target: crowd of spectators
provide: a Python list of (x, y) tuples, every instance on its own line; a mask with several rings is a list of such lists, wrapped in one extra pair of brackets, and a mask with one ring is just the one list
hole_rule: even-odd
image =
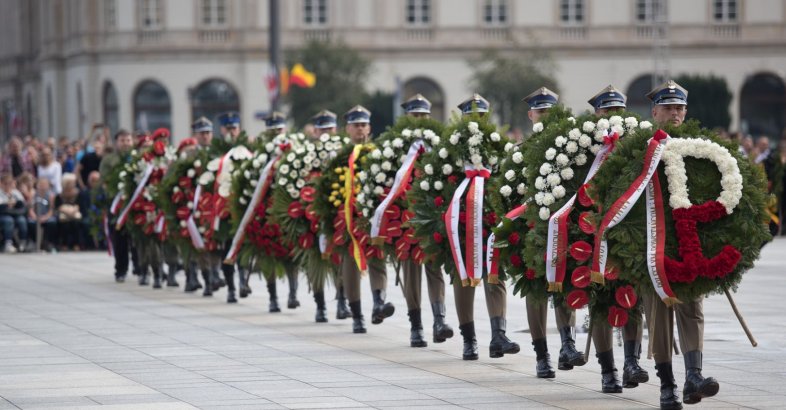
[(110, 140), (108, 128), (96, 123), (88, 136), (75, 140), (64, 137), (41, 140), (29, 135), (24, 137), (12, 136), (0, 149), (0, 249), (3, 253), (26, 252), (39, 250), (54, 252), (67, 250), (100, 249), (106, 247), (94, 199), (101, 188), (99, 165)]

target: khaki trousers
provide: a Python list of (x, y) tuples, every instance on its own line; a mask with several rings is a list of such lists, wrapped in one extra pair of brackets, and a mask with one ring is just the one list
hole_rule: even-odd
[[(540, 301), (536, 301), (528, 297), (526, 301), (527, 318), (532, 340), (538, 340), (546, 337), (546, 328), (548, 308), (548, 300)], [(575, 326), (575, 311), (559, 304), (555, 304), (555, 317), (558, 328)]]
[(690, 301), (685, 301), (672, 307), (666, 306), (654, 292), (644, 297), (645, 309), (645, 315), (647, 315), (648, 332), (654, 360), (656, 364), (671, 362), (673, 351), (673, 338), (674, 318), (676, 315), (677, 327), (679, 334), (680, 349), (684, 353), (703, 349), (704, 318), (703, 311), (703, 297)]
[[(402, 261), (403, 284), (402, 288), (407, 304), (408, 310), (420, 309), (421, 303), (422, 276), (424, 265), (419, 264), (412, 260)], [(431, 304), (444, 302), (445, 282), (440, 268), (427, 263), (425, 269), (429, 298)]]
[[(462, 286), (461, 281), (455, 277), (453, 281), (454, 293), (454, 297), (459, 324), (462, 325), (474, 321), (474, 303), (475, 287), (467, 286)], [(506, 290), (503, 282), (496, 284), (489, 284), (487, 278), (483, 277), (483, 286), (485, 294), (488, 313), (490, 318), (506, 316)]]
[[(342, 258), (341, 269), (341, 275), (343, 280), (343, 284), (347, 300), (351, 303), (361, 300), (360, 284), (361, 278), (361, 273), (354, 259), (350, 255), (346, 255)], [(379, 290), (385, 290), (387, 285), (387, 275), (384, 260), (373, 259), (368, 261), (368, 267), (370, 283), (372, 291)]]

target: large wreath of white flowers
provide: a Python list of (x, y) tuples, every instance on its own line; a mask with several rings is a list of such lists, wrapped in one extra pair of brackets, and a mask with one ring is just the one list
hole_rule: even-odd
[(310, 175), (314, 172), (319, 172), (336, 153), (349, 143), (349, 138), (336, 135), (322, 134), (317, 141), (311, 141), (305, 138), (303, 134), (297, 134), (290, 138), (294, 142), (292, 147), (277, 167), (275, 179), (277, 186), (284, 188), (292, 199), (298, 198), (301, 190), (309, 181)]
[[(539, 166), (539, 174), (534, 183), (535, 193), (533, 199), (540, 208), (538, 214), (541, 220), (548, 220), (551, 215), (550, 207), (566, 196), (566, 189), (562, 186), (562, 182), (571, 180), (574, 176), (573, 166), (583, 166), (589, 161), (588, 154), (595, 155), (603, 148), (605, 138), (615, 134), (619, 137), (637, 128), (648, 129), (653, 125), (647, 121), (639, 121), (634, 117), (613, 116), (608, 119), (602, 118), (595, 123), (591, 121), (586, 121), (579, 127), (572, 128), (568, 133), (567, 137), (558, 135), (554, 142), (554, 147), (547, 149), (544, 156), (546, 161)], [(533, 132), (537, 129), (542, 130), (542, 126), (533, 128)]]
[(254, 158), (254, 154), (243, 145), (239, 145), (230, 149), (227, 153), (228, 157), (224, 161), (222, 165), (221, 161), (223, 156), (217, 157), (211, 160), (206, 166), (207, 170), (201, 175), (199, 181), (200, 185), (207, 186), (215, 180), (218, 182), (218, 190), (217, 194), (227, 199), (231, 193), (232, 178), (235, 171), (236, 163), (240, 163)]
[[(367, 218), (374, 214), (375, 210), (380, 204), (387, 188), (391, 188), (394, 184), (396, 173), (407, 158), (407, 150), (416, 140), (424, 140), (427, 144), (427, 150), (439, 144), (441, 139), (433, 130), (418, 128), (414, 129), (404, 128), (398, 137), (384, 141), (381, 147), (377, 147), (368, 154), (368, 173), (364, 170), (357, 173), (357, 177), (363, 187), (356, 199), (358, 207), (363, 216)], [(426, 173), (434, 174), (433, 166), (427, 165)]]
[(690, 202), (687, 184), (688, 179), (684, 161), (684, 157), (689, 156), (701, 159), (708, 159), (716, 164), (721, 175), (721, 192), (717, 200), (726, 209), (727, 213), (731, 214), (742, 198), (743, 181), (737, 161), (725, 147), (706, 139), (698, 138), (670, 138), (666, 144), (662, 158), (665, 164), (664, 171), (668, 179), (669, 203), (672, 209), (688, 208), (694, 205)]

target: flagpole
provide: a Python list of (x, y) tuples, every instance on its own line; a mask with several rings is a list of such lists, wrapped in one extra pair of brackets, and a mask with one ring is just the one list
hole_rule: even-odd
[(281, 69), (280, 29), (279, 12), (279, 0), (269, 0), (269, 16), (270, 20), (269, 29), (269, 41), (270, 65), (275, 69), (275, 78), (278, 85), (278, 92), (275, 98), (271, 99), (271, 112), (279, 109), (281, 92), (281, 78), (279, 70)]

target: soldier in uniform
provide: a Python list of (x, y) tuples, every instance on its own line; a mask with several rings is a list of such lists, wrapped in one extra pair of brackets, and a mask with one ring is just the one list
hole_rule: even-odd
[[(311, 118), (315, 131), (315, 139), (317, 139), (323, 134), (336, 135), (337, 131), (337, 118), (336, 114), (328, 110), (322, 110)], [(343, 283), (343, 278), (340, 272), (335, 279), (337, 291), (336, 296), (337, 302), (336, 319), (345, 319), (350, 317), (351, 313), (349, 308)], [(316, 322), (327, 322), (324, 295), (324, 289), (315, 289), (314, 298), (317, 305)]]
[[(653, 292), (644, 296), (645, 307), (653, 356), (661, 383), (660, 409), (682, 409), (671, 363), (672, 355), (674, 318), (675, 316), (680, 337), (679, 341), (685, 364), (686, 378), (683, 390), (683, 399), (686, 404), (696, 404), (703, 398), (714, 396), (719, 390), (719, 383), (712, 377), (703, 377), (702, 372), (704, 320), (702, 297), (669, 307)], [(645, 96), (653, 102), (652, 115), (655, 125), (669, 125), (677, 127), (683, 124), (687, 111), (687, 101), (688, 91), (670, 79), (654, 89)]]
[[(352, 255), (348, 252), (342, 260), (341, 269), (343, 282), (353, 319), (353, 333), (367, 333), (361, 308), (361, 300), (360, 287), (361, 273)], [(385, 301), (387, 282), (386, 268), (383, 260), (371, 259), (368, 265), (370, 283), (373, 295), (372, 324), (381, 324), (384, 319), (393, 315), (395, 308), (393, 304)], [(370, 121), (371, 113), (364, 107), (357, 105), (343, 115), (346, 122), (346, 131), (352, 143), (356, 145), (366, 143), (370, 137)]]
[[(426, 347), (427, 343), (424, 337), (421, 316), (421, 291), (422, 275), (424, 266), (410, 259), (402, 262), (403, 280), (403, 289), (408, 309), (408, 313), (411, 326), (410, 343), (411, 347)], [(441, 268), (430, 263), (426, 263), (425, 269), (428, 292), (434, 318), (433, 329), (433, 343), (442, 343), (448, 338), (453, 337), (453, 330), (445, 321), (446, 310), (445, 305), (445, 284)], [(407, 116), (417, 117), (430, 117), (431, 111), (431, 102), (420, 94), (417, 94), (401, 104)]]
[[(149, 271), (152, 270), (154, 279), (153, 288), (157, 289), (161, 288), (162, 266), (162, 257), (161, 246), (157, 239), (151, 238), (144, 238), (137, 237), (137, 248), (140, 266), (139, 281), (139, 286), (146, 286), (149, 284), (148, 277)], [(137, 149), (145, 149), (153, 145), (153, 137), (150, 135), (144, 135), (138, 139)]]
[[(131, 252), (134, 271), (138, 271), (136, 254), (136, 250), (130, 247), (130, 239), (128, 233), (125, 229), (116, 230), (114, 221), (110, 220), (108, 224), (111, 238), (113, 254), (115, 261), (115, 280), (119, 283), (123, 283), (127, 274), (129, 266), (129, 251)], [(100, 175), (104, 178), (110, 174), (114, 168), (123, 166), (130, 158), (129, 154), (133, 146), (133, 140), (130, 132), (121, 129), (114, 135), (115, 149), (116, 150), (104, 156), (101, 161), (99, 167)], [(106, 215), (110, 215), (109, 210)], [(105, 180), (102, 184), (106, 185)]]
[[(265, 120), (267, 136), (271, 138), (280, 134), (286, 132), (286, 118), (281, 112), (273, 111)], [(288, 265), (286, 273), (289, 285), (289, 294), (287, 306), (290, 309), (295, 309), (301, 305), (297, 298), (298, 278), (298, 272), (296, 267)], [(269, 307), (269, 312), (280, 312), (281, 310), (279, 306), (277, 297), (276, 278), (274, 273), (270, 273), (266, 278), (270, 300)], [(242, 269), (240, 272), (240, 296), (245, 297), (251, 291), (247, 284), (247, 276)]]
[[(546, 327), (548, 307), (547, 301), (536, 301), (527, 296), (526, 301), (527, 317), (537, 361), (536, 368), (537, 378), (554, 378), (555, 374), (550, 363), (546, 335)], [(561, 370), (571, 370), (575, 366), (581, 366), (586, 363), (583, 353), (576, 350), (575, 345), (575, 311), (566, 307), (563, 300), (554, 300), (554, 307), (557, 325), (561, 338), (561, 347), (557, 366)], [(523, 99), (529, 105), (528, 118), (534, 123), (540, 122), (542, 116), (552, 107), (557, 104), (559, 95), (545, 87), (541, 87)]]
[[(592, 338), (596, 349), (596, 354), (602, 370), (602, 392), (607, 393), (622, 393), (622, 387), (629, 388), (637, 387), (639, 383), (646, 383), (649, 379), (648, 373), (640, 367), (638, 361), (641, 353), (642, 323), (641, 311), (633, 310), (627, 323), (623, 328), (624, 351), (625, 359), (623, 373), (623, 382), (620, 386), (614, 361), (613, 348), (613, 329), (607, 321), (598, 321), (593, 324)], [(614, 87), (610, 85), (588, 100), (596, 115), (604, 116), (617, 111), (623, 111), (626, 107), (626, 96)]]
[[(489, 347), (490, 358), (499, 358), (507, 354), (514, 354), (520, 352), (520, 346), (506, 337), (506, 290), (504, 282), (493, 284), (489, 283), (486, 274), (483, 278), (483, 286), (485, 294), (487, 311), (490, 318), (492, 338)], [(463, 338), (463, 360), (478, 360), (478, 350), (474, 320), (475, 286), (463, 286), (461, 280), (454, 277), (452, 281), (454, 289), (454, 296), (460, 331)], [(483, 116), (488, 115), (489, 109), (489, 102), (478, 94), (474, 95), (457, 106), (463, 115), (477, 113)]]

